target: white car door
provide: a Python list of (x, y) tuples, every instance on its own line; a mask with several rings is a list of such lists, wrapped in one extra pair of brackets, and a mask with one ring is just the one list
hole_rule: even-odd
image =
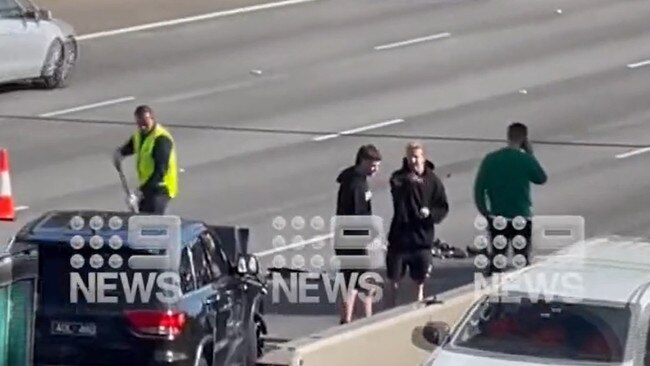
[(22, 9), (16, 3), (9, 0), (0, 0), (0, 55), (3, 55), (0, 58), (0, 82), (4, 82), (13, 80), (17, 78), (19, 73), (19, 64), (18, 57), (14, 51), (17, 46), (15, 37), (13, 37), (12, 24), (16, 19), (22, 19)]
[(0, 44), (3, 48), (2, 55), (9, 55), (9, 57), (3, 57), (4, 61), (8, 63), (6, 67), (12, 80), (17, 79), (30, 78), (39, 76), (41, 71), (47, 49), (49, 45), (49, 39), (47, 29), (42, 23), (33, 19), (29, 19), (23, 16), (23, 9), (15, 0), (0, 0), (0, 17), (2, 25), (3, 39)]
[(12, 78), (14, 72), (11, 68), (10, 58), (13, 57), (9, 52), (10, 48), (10, 41), (8, 29), (4, 25), (3, 19), (0, 19), (0, 55), (3, 55), (0, 58), (0, 82), (6, 82)]

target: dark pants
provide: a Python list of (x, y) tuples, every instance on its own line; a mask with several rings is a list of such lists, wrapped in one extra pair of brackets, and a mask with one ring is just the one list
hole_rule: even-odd
[(139, 213), (159, 215), (164, 215), (168, 204), (171, 198), (165, 193), (145, 193), (144, 191), (142, 197), (139, 203)]
[(397, 250), (389, 247), (386, 256), (386, 262), (387, 276), (391, 281), (398, 282), (404, 277), (406, 270), (408, 267), (410, 277), (416, 284), (423, 284), (430, 274), (433, 266), (432, 254), (430, 249), (422, 248), (407, 250)]
[[(515, 228), (512, 219), (507, 219), (506, 227), (502, 229), (497, 229), (494, 224), (495, 218), (488, 219), (489, 224), (488, 231), (489, 246), (486, 250), (482, 250), (479, 254), (483, 254), (488, 257), (489, 263), (483, 272), (488, 276), (494, 273), (500, 273), (505, 271), (508, 265), (515, 264), (515, 267), (522, 267), (530, 265), (532, 249), (532, 222), (530, 218), (526, 219), (524, 227)], [(495, 262), (495, 257), (500, 254), (506, 257), (505, 266), (498, 266)], [(502, 240), (505, 239), (506, 246), (500, 249), (495, 247), (495, 243), (498, 239)], [(520, 259), (522, 256), (526, 261), (519, 263), (514, 262), (517, 255)], [(519, 249), (515, 247), (516, 240), (525, 245)], [(512, 250), (512, 256), (508, 256), (510, 247)]]

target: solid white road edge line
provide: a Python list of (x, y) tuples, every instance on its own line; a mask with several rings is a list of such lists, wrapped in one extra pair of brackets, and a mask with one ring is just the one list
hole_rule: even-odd
[(404, 122), (404, 119), (398, 118), (399, 119), (394, 119), (377, 123), (356, 128), (340, 132), (335, 134), (331, 134), (319, 136), (312, 139), (314, 141), (323, 141), (338, 137), (342, 135), (347, 135), (365, 131), (379, 128), (384, 127), (395, 124)]
[(112, 105), (129, 101), (135, 100), (135, 97), (131, 96), (120, 98), (85, 105), (71, 108), (67, 109), (61, 110), (40, 114), (39, 117), (51, 117), (71, 113), (102, 107)]
[(650, 65), (650, 59), (646, 60), (644, 60), (639, 62), (628, 64), (627, 67), (632, 69)]
[(632, 150), (628, 152), (616, 155), (617, 160), (618, 159), (622, 159), (645, 153), (650, 152), (650, 147), (645, 147), (647, 148), (643, 148)]
[(270, 255), (291, 249), (298, 248), (311, 244), (324, 240), (330, 239), (334, 236), (332, 233), (328, 234), (316, 236), (310, 239), (294, 243), (280, 247), (267, 250), (255, 253), (254, 254), (258, 257), (262, 257)]
[(444, 33), (440, 33), (428, 36), (420, 37), (398, 42), (387, 44), (381, 45), (373, 48), (378, 51), (383, 50), (391, 49), (399, 47), (418, 43), (435, 40), (451, 37), (451, 33), (445, 32)]
[(313, 2), (319, 0), (287, 0), (244, 7), (228, 10), (220, 11), (187, 17), (174, 19), (163, 21), (116, 29), (77, 36), (77, 40), (81, 41), (106, 37), (117, 35), (142, 31), (189, 23), (205, 20), (234, 15), (247, 13), (299, 4)]

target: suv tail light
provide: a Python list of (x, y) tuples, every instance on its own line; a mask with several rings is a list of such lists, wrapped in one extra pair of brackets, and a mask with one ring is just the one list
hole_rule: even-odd
[(134, 310), (130, 311), (126, 311), (125, 315), (131, 326), (137, 333), (149, 335), (166, 336), (177, 336), (182, 332), (186, 321), (186, 317), (185, 313), (179, 312), (160, 310)]

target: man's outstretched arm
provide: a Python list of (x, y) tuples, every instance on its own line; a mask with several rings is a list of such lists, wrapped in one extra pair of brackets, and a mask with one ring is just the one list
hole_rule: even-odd
[(124, 157), (133, 155), (135, 151), (134, 150), (133, 139), (129, 138), (124, 144), (116, 149), (113, 154), (113, 161), (115, 168), (119, 170), (121, 162)]

